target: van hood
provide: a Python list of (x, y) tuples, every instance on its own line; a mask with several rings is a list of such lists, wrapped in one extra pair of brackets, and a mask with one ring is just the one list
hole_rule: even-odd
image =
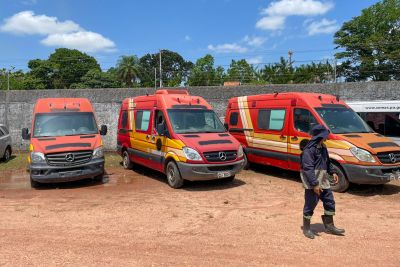
[(185, 146), (193, 148), (202, 153), (203, 152), (222, 151), (235, 150), (239, 150), (240, 143), (228, 133), (192, 133), (190, 134), (177, 134), (177, 136), (185, 145)]
[(358, 147), (366, 150), (372, 153), (372, 154), (376, 154), (382, 152), (396, 151), (400, 151), (400, 146), (392, 139), (384, 136), (377, 133), (352, 133), (350, 134), (335, 134), (338, 136)]
[(97, 133), (92, 135), (82, 135), (72, 136), (50, 137), (32, 138), (30, 143), (34, 146), (34, 151), (41, 152), (45, 154), (54, 153), (75, 151), (88, 150), (93, 150), (98, 147), (102, 144), (101, 138)]

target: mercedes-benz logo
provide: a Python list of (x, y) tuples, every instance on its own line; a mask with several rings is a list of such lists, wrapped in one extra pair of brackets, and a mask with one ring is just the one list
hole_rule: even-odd
[(392, 163), (396, 163), (397, 161), (396, 155), (393, 153), (391, 153), (388, 155), (390, 160)]
[(227, 156), (225, 152), (219, 152), (219, 157), (221, 161), (225, 161), (227, 158)]
[(72, 153), (68, 153), (65, 157), (65, 160), (68, 162), (73, 162), (74, 160), (74, 155)]

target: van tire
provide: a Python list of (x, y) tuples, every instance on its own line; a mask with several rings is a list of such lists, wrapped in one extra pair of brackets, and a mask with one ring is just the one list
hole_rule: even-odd
[(41, 184), (39, 182), (35, 181), (30, 177), (30, 182), (31, 188), (36, 189), (40, 188)]
[(3, 161), (5, 162), (9, 161), (11, 157), (11, 152), (12, 154), (10, 146), (8, 146), (5, 151), (3, 157)]
[(250, 162), (248, 160), (246, 153), (243, 154), (244, 163), (243, 168), (244, 170), (248, 170), (250, 167)]
[(124, 150), (122, 158), (123, 162), (123, 166), (125, 170), (126, 169), (129, 170), (133, 168), (133, 164), (130, 159), (129, 154), (127, 150)]
[(346, 175), (340, 165), (336, 163), (332, 163), (333, 167), (333, 168), (338, 175), (339, 176), (339, 180), (337, 184), (331, 184), (331, 189), (336, 192), (344, 192), (348, 189), (350, 184), (346, 176)]
[(184, 182), (184, 179), (182, 178), (179, 170), (176, 163), (173, 161), (169, 161), (166, 167), (166, 171), (167, 181), (170, 187), (177, 189), (183, 186)]

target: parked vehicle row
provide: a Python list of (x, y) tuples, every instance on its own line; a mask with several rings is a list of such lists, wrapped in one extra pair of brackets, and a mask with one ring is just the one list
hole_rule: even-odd
[(9, 131), (5, 125), (0, 124), (0, 159), (4, 160), (2, 161), (7, 161), (11, 158), (12, 152), (12, 142), (11, 137)]
[[(344, 102), (337, 97), (329, 95), (308, 93), (282, 93), (237, 97), (229, 100), (224, 125), (218, 118), (212, 108), (202, 97), (189, 95), (186, 90), (158, 90), (155, 94), (123, 99), (118, 120), (117, 149), (122, 158), (124, 168), (129, 169), (138, 164), (151, 168), (165, 174), (169, 185), (174, 188), (180, 188), (186, 180), (206, 180), (217, 179), (232, 180), (249, 162), (274, 166), (299, 172), (301, 147), (310, 139), (309, 132), (314, 125), (321, 124), (330, 129), (331, 133), (326, 143), (331, 159), (340, 177), (339, 183), (332, 185), (333, 189), (341, 192), (347, 189), (350, 182), (362, 184), (382, 184), (390, 181), (394, 175), (400, 176), (400, 146), (392, 140), (374, 131)], [(104, 157), (101, 135), (107, 134), (107, 128), (104, 124), (99, 131), (91, 103), (86, 99), (76, 98), (50, 98), (38, 100), (35, 106), (32, 127), (22, 131), (23, 138), (30, 141), (29, 167), (31, 183), (34, 188), (41, 183), (72, 181), (87, 178), (102, 179), (104, 172)], [(0, 153), (4, 150), (0, 141)]]

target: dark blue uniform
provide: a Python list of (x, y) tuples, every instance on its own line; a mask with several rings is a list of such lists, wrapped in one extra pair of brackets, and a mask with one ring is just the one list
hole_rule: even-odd
[[(310, 219), (312, 216), (320, 198), (323, 203), (325, 215), (335, 215), (335, 203), (332, 191), (330, 187), (329, 175), (333, 175), (334, 171), (333, 167), (329, 159), (329, 154), (327, 149), (324, 145), (320, 143), (321, 140), (327, 138), (329, 131), (322, 126), (313, 128), (312, 138), (304, 148), (301, 157), (301, 176), (304, 188), (305, 188), (305, 203), (303, 213), (304, 217)], [(323, 190), (319, 196), (313, 191), (313, 188), (318, 185)]]

